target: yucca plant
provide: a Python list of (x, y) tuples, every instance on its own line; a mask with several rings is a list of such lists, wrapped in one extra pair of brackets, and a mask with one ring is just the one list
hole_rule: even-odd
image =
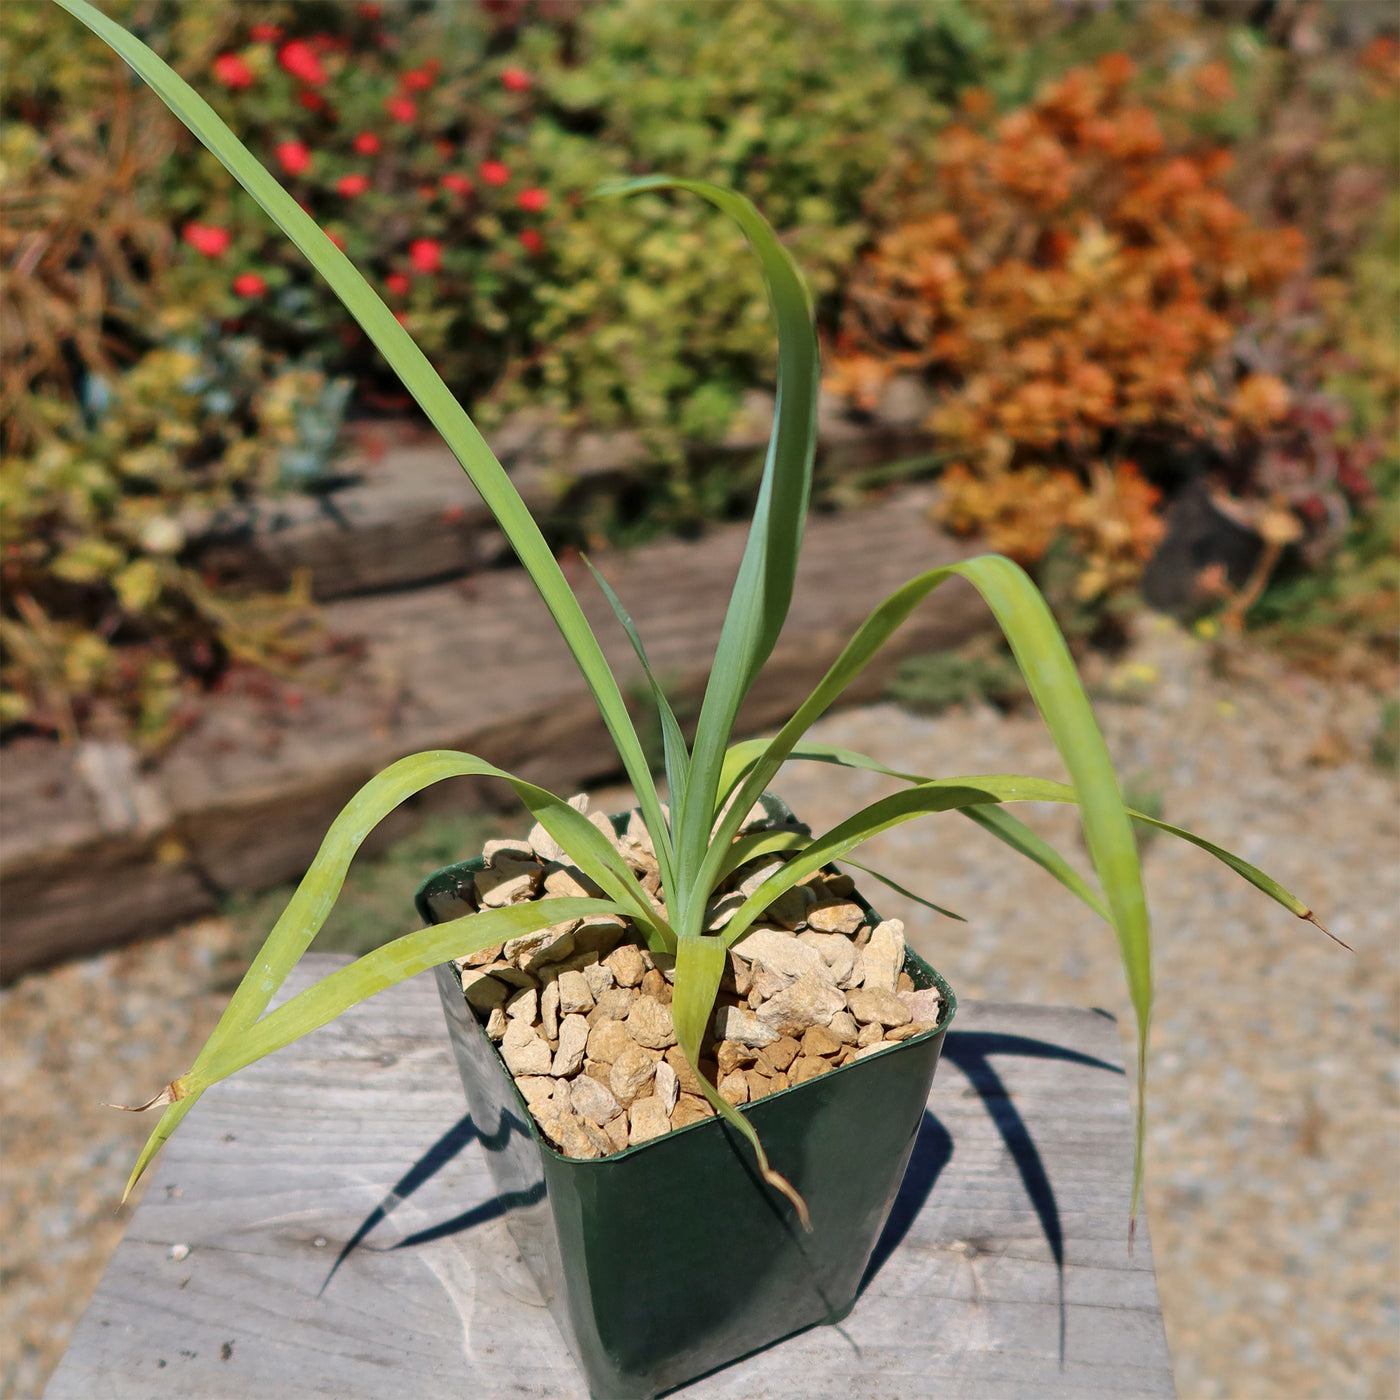
[[(642, 190), (680, 189), (708, 200), (739, 223), (761, 263), (779, 328), (778, 410), (754, 515), (691, 745), (687, 743), (622, 604), (599, 579), (646, 673), (662, 730), (670, 809), (664, 809), (617, 682), (542, 534), (477, 429), (398, 321), (344, 256), (198, 95), (147, 47), (83, 0), (57, 0), (121, 54), (268, 212), (332, 286), (432, 420), (499, 521), (547, 605), (593, 694), (638, 798), (659, 868), (665, 911), (658, 909), (612, 843), (565, 800), (469, 754), (437, 751), (404, 757), (366, 784), (334, 822), (306, 875), (192, 1066), (145, 1106), (165, 1109), (136, 1164), (128, 1190), (206, 1088), (329, 1021), (367, 997), (418, 972), (564, 920), (608, 913), (632, 920), (653, 952), (675, 957), (672, 1012), (678, 1042), (698, 1077), (699, 1053), (730, 949), (780, 894), (881, 831), (924, 814), (958, 811), (1057, 878), (1116, 930), (1137, 1025), (1139, 1106), (1131, 1215), (1141, 1194), (1145, 1049), (1152, 997), (1149, 925), (1132, 828), (1134, 820), (1189, 840), (1222, 860), (1297, 916), (1318, 922), (1304, 904), (1255, 867), (1203, 839), (1125, 807), (1102, 736), (1050, 611), (1022, 570), (1004, 557), (985, 556), (925, 572), (892, 594), (865, 621), (822, 680), (774, 739), (730, 742), (741, 703), (775, 644), (790, 602), (812, 477), (819, 361), (811, 304), (798, 269), (750, 201), (716, 186), (649, 176), (598, 193), (615, 196)], [(993, 610), (1069, 772), (1070, 784), (1016, 775), (929, 778), (896, 772), (861, 754), (807, 741), (803, 737), (923, 598), (953, 575), (970, 580)], [(354, 853), (373, 827), (399, 804), (436, 781), (461, 774), (504, 778), (537, 821), (602, 892), (599, 898), (551, 898), (477, 912), (398, 939), (340, 969), (266, 1015), (268, 1004), (329, 914)], [(767, 833), (738, 836), (746, 814), (789, 758), (893, 773), (907, 785), (816, 838)], [(1076, 802), (1101, 892), (1096, 892), (1059, 853), (1006, 810), (1004, 804), (1026, 801)], [(705, 906), (737, 861), (780, 850), (790, 856), (743, 904), (719, 934), (705, 932)], [(749, 1121), (707, 1085), (711, 1105), (752, 1143), (766, 1181), (805, 1207), (787, 1182), (771, 1168)]]

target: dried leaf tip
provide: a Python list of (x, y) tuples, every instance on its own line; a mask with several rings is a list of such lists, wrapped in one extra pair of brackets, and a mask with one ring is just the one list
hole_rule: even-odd
[(176, 1086), (173, 1082), (165, 1087), (161, 1092), (145, 1103), (138, 1105), (125, 1105), (104, 1102), (102, 1106), (135, 1113), (143, 1112), (157, 1106), (167, 1106), (182, 1096), (176, 1091)]
[(804, 1232), (812, 1234), (813, 1228), (808, 1207), (804, 1199), (782, 1175), (768, 1167), (763, 1167), (763, 1175), (766, 1182), (787, 1197), (796, 1210)]
[(1326, 928), (1311, 910), (1305, 910), (1299, 917), (1315, 925), (1330, 939), (1354, 954), (1356, 950)]

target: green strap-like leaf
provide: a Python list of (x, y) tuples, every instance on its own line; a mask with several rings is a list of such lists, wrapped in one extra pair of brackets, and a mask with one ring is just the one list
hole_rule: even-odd
[[(959, 813), (1045, 869), (1106, 922), (1112, 922), (1103, 902), (1073, 866), (1047, 841), (1003, 808), (986, 805), (976, 805), (959, 809)], [(1295, 916), (1312, 923), (1331, 939), (1352, 951), (1320, 922), (1312, 909), (1271, 877), (1242, 858), (1188, 830), (1167, 823), (1132, 808), (1125, 809), (1132, 821), (1161, 830), (1188, 842), (1216, 857)], [(857, 751), (806, 740), (792, 748), (789, 760), (807, 760), (881, 773), (912, 785), (933, 782), (931, 777), (902, 772)], [(727, 758), (724, 791), (730, 790), (765, 749), (767, 741), (760, 739), (733, 744)], [(1076, 802), (1072, 790), (1059, 783), (1042, 800), (1061, 802)], [(874, 871), (868, 871), (878, 879), (884, 878)]]
[(396, 939), (331, 974), (248, 1027), (235, 1030), (211, 1047), (208, 1043), (189, 1072), (175, 1080), (157, 1102), (173, 1098), (150, 1135), (130, 1175), (123, 1198), (128, 1195), (163, 1144), (208, 1087), (325, 1024), (364, 999), (426, 969), (563, 920), (624, 911), (611, 901), (583, 898), (561, 898), (481, 911)]
[(392, 940), (309, 987), (224, 1044), (217, 1053), (174, 1083), (185, 1093), (197, 1093), (334, 1019), (352, 1006), (420, 972), (563, 921), (581, 919), (600, 914), (626, 914), (626, 910), (612, 901), (582, 897), (562, 897), (479, 911)]
[[(959, 809), (961, 815), (978, 824), (1009, 847), (1037, 863), (1087, 905), (1096, 915), (1111, 923), (1111, 919), (1099, 895), (1053, 846), (1012, 814), (998, 807), (975, 806)], [(933, 777), (902, 772), (857, 751), (805, 740), (792, 748), (788, 760), (807, 760), (881, 773), (908, 783), (927, 783)], [(732, 746), (727, 757), (722, 791), (727, 795), (746, 770), (764, 751), (766, 740), (745, 741)], [(918, 896), (901, 889), (878, 872), (861, 865), (871, 875), (919, 902), (928, 904)], [(938, 912), (958, 916), (929, 903)], [(1140, 815), (1129, 810), (1130, 818)]]
[[(472, 755), (450, 751), (429, 751), (399, 760), (366, 783), (334, 820), (313, 862), (250, 967), (195, 1062), (191, 1074), (204, 1070), (224, 1047), (251, 1029), (320, 929), (334, 904), (353, 856), (376, 825), (407, 798), (443, 779), (461, 776), (487, 776), (507, 781), (538, 821), (597, 885), (648, 933), (653, 945), (673, 950), (676, 941), (668, 923), (659, 918), (626, 861), (602, 832), (560, 797), (516, 777)], [(139, 1161), (133, 1181), (190, 1107), (197, 1093), (171, 1104)]]
[(55, 1), (105, 41), (150, 85), (173, 112), (220, 161), (301, 250), (369, 336), (440, 433), (488, 505), (540, 593), (591, 690), (641, 804), (645, 822), (653, 837), (665, 887), (671, 888), (670, 854), (663, 820), (645, 756), (617, 684), (578, 603), (533, 518), (480, 432), (406, 331), (349, 260), (238, 139), (207, 102), (147, 46), (84, 0)]
[[(912, 891), (864, 863), (853, 860), (847, 855), (840, 864), (853, 866), (902, 896), (946, 918), (960, 922), (968, 922), (964, 917)], [(965, 811), (973, 809), (960, 809)]]
[(741, 866), (764, 855), (802, 849), (811, 840), (810, 836), (794, 831), (760, 832), (737, 838), (732, 842), (719, 871), (719, 880), (723, 880)]
[(746, 933), (754, 921), (776, 898), (825, 865), (837, 860), (878, 833), (919, 816), (981, 804), (1042, 799), (1043, 792), (1065, 786), (1018, 775), (979, 775), (937, 780), (911, 787), (871, 803), (811, 842), (804, 849), (790, 858), (745, 900), (720, 933), (729, 947)]
[(964, 577), (976, 587), (996, 617), (1079, 796), (1082, 829), (1090, 857), (1104, 891), (1123, 962), (1138, 1029), (1138, 1132), (1131, 1214), (1135, 1216), (1141, 1188), (1142, 1149), (1145, 1136), (1145, 1054), (1152, 1003), (1150, 930), (1136, 846), (1109, 755), (1061, 633), (1042, 596), (1020, 567), (1000, 556), (987, 555), (925, 572), (890, 595), (867, 618), (816, 688), (748, 771), (695, 881), (702, 888), (712, 887), (723, 846), (806, 730), (832, 703), (915, 608), (934, 589), (951, 577)]
[(749, 1120), (719, 1094), (700, 1069), (699, 1058), (726, 963), (727, 943), (715, 936), (679, 938), (671, 1009), (677, 1041), (712, 1107), (744, 1136), (754, 1152), (762, 1178), (792, 1202), (804, 1229), (811, 1230), (810, 1215), (805, 1201), (786, 1178), (772, 1168), (759, 1137)]
[[(672, 707), (649, 662), (644, 645), (632, 619), (612, 587), (587, 557), (583, 555), (583, 560), (612, 608), (630, 641), (647, 680), (661, 726), (670, 805), (674, 811), (684, 806), (689, 774), (689, 752), (681, 729)], [(670, 830), (664, 834), (669, 848), (671, 844)]]
[(715, 809), (716, 788), (724, 754), (740, 704), (776, 642), (790, 603), (809, 498), (814, 453), (819, 357), (809, 295), (792, 258), (753, 204), (741, 194), (701, 182), (648, 177), (613, 186), (599, 193), (629, 194), (645, 190), (682, 189), (702, 196), (736, 221), (751, 243), (763, 273), (777, 321), (779, 346), (776, 414), (753, 520), (728, 608), (698, 720), (685, 803), (677, 824), (677, 900), (681, 909), (678, 932), (698, 935), (708, 886), (695, 880), (706, 848)]

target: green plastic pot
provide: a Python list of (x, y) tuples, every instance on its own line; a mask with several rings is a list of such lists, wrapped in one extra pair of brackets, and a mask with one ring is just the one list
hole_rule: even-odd
[[(469, 1106), (511, 1232), (596, 1400), (647, 1400), (813, 1324), (839, 1322), (853, 1307), (865, 1269), (897, 1195), (922, 1116), (956, 998), (938, 973), (911, 951), (904, 966), (917, 987), (938, 986), (947, 1003), (936, 1029), (744, 1107), (774, 1165), (807, 1201), (813, 1229), (804, 1233), (790, 1204), (758, 1177), (751, 1149), (720, 1117), (709, 1118), (606, 1158), (585, 1161), (562, 1156), (543, 1138), (493, 1043), (468, 1007), (451, 964), (436, 969), (446, 1020)], [(451, 916), (451, 893), (483, 865), (479, 857), (436, 872), (418, 891), (418, 912), (430, 924)]]

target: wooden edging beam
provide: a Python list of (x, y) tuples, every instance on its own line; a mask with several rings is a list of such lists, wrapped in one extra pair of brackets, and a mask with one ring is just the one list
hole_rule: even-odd
[[(0, 976), (8, 981), (26, 970), (154, 933), (217, 907), (223, 896), (271, 887), (301, 874), (340, 805), (373, 773), (405, 753), (432, 748), (463, 749), (556, 790), (571, 791), (613, 776), (618, 765), (585, 687), (527, 576), (519, 569), (484, 573), (406, 593), (343, 599), (325, 608), (334, 632), (363, 640), (365, 655), (334, 692), (304, 688), (294, 709), (281, 685), (213, 697), (199, 725), (147, 773), (119, 746), (9, 748), (0, 758), (5, 800), (0, 812)], [(810, 690), (872, 607), (915, 574), (967, 552), (929, 523), (930, 490), (910, 488), (864, 508), (811, 519), (789, 622), (741, 717), (740, 732), (757, 732), (780, 723)], [(742, 527), (725, 527), (696, 542), (666, 541), (599, 561), (638, 624), (658, 675), (684, 706), (703, 686), (746, 533)], [(881, 695), (900, 657), (959, 644), (993, 624), (971, 588), (955, 580), (922, 606), (843, 698), (846, 704)], [(606, 604), (581, 569), (576, 588), (623, 687), (640, 695), (638, 667)], [(468, 780), (453, 780), (387, 821), (377, 840), (404, 834), (428, 810), (503, 802), (503, 794)]]

